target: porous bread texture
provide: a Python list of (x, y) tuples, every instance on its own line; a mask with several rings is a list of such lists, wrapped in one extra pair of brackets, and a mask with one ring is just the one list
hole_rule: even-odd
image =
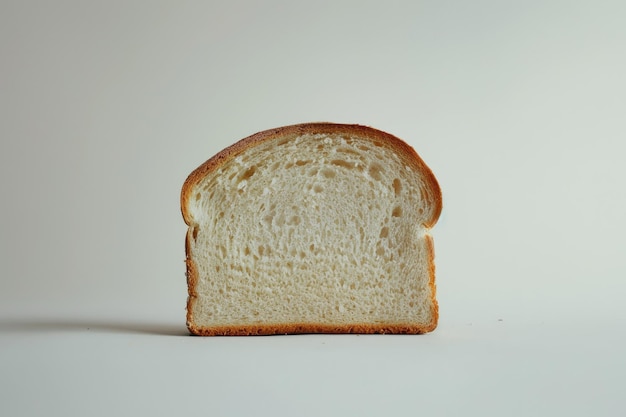
[(434, 176), (410, 146), (391, 135), (363, 126), (327, 124), (309, 124), (292, 126), (253, 135), (224, 150), (192, 173), (183, 187), (182, 208), (185, 221), (189, 226), (186, 245), (189, 294), (187, 324), (193, 335), (230, 335), (296, 333), (425, 333), (437, 326), (438, 309), (435, 297), (433, 250), (429, 229), (436, 221), (441, 210), (441, 194)]

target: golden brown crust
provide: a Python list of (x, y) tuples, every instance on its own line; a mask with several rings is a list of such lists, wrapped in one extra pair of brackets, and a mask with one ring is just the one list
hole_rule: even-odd
[(438, 221), (442, 208), (442, 199), (439, 185), (433, 173), (410, 145), (395, 136), (373, 128), (360, 125), (319, 122), (287, 126), (260, 132), (245, 138), (224, 149), (201, 165), (190, 174), (183, 185), (181, 196), (181, 209), (184, 221), (189, 227), (186, 239), (186, 272), (188, 289), (187, 316), (187, 327), (192, 334), (205, 336), (228, 335), (257, 335), (319, 333), (348, 333), (369, 334), (373, 333), (402, 334), (420, 334), (430, 332), (436, 328), (438, 321), (438, 305), (436, 299), (434, 252), (432, 238), (426, 234), (429, 256), (429, 269), (432, 298), (433, 319), (431, 323), (426, 325), (404, 324), (378, 324), (330, 325), (317, 323), (271, 324), (232, 326), (198, 327), (194, 324), (192, 310), (196, 297), (197, 270), (190, 256), (189, 244), (194, 223), (187, 208), (187, 203), (192, 195), (194, 186), (207, 175), (248, 149), (270, 140), (287, 138), (305, 134), (355, 135), (361, 138), (367, 138), (382, 146), (386, 146), (401, 156), (407, 164), (420, 172), (428, 186), (429, 195), (434, 205), (431, 218), (424, 222), (425, 228), (431, 228)]
[(206, 328), (198, 327), (188, 322), (188, 328), (193, 335), (204, 336), (242, 336), (265, 335), (296, 334), (317, 334), (321, 333), (326, 334), (423, 334), (432, 331), (436, 326), (436, 322), (427, 326), (420, 326), (412, 324), (367, 324), (333, 325), (313, 323), (273, 324), (267, 324), (236, 326), (218, 326)]
[(186, 262), (186, 274), (188, 291), (187, 310), (187, 325), (190, 331), (191, 331), (190, 323), (193, 323), (192, 309), (192, 305), (195, 300), (197, 296), (196, 288), (197, 278), (198, 274), (195, 265), (192, 260), (190, 254), (190, 242), (192, 231), (191, 226), (188, 230), (185, 241)]
[(434, 248), (434, 244), (433, 240), (431, 236), (427, 234), (425, 236), (428, 249), (429, 277), (429, 286), (431, 290), (432, 311), (433, 321), (433, 325), (432, 329), (433, 331), (438, 322), (439, 313), (438, 304), (436, 296), (435, 269), (435, 264), (434, 260), (435, 256)]

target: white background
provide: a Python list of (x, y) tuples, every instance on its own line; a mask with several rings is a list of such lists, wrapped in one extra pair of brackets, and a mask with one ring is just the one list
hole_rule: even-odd
[[(626, 4), (622, 1), (222, 1), (3, 1), (0, 6), (0, 416), (252, 415), (319, 416), (505, 415), (510, 416), (626, 416), (625, 218), (626, 214)], [(178, 198), (183, 181), (194, 168), (227, 145), (259, 130), (308, 121), (359, 123), (385, 130), (409, 142), (438, 176), (444, 195), (444, 213), (434, 230), (441, 322), (436, 332), (423, 336), (310, 335), (244, 338), (200, 338), (188, 336), (185, 326), (184, 226)]]

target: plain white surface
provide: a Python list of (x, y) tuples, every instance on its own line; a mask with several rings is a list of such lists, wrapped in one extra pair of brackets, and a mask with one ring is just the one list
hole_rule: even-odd
[[(625, 415), (626, 329), (624, 240), (626, 204), (624, 155), (626, 134), (626, 6), (622, 1), (254, 2), (5, 2), (0, 3), (0, 244), (0, 414), (9, 416), (138, 415), (419, 415)], [(254, 132), (287, 124), (319, 120), (367, 124), (399, 136), (413, 145), (441, 182), (445, 209), (434, 231), (441, 321), (438, 330), (426, 336), (340, 336), (318, 335), (246, 338), (193, 338), (185, 330), (184, 226), (179, 209), (179, 191), (188, 172), (225, 146)]]

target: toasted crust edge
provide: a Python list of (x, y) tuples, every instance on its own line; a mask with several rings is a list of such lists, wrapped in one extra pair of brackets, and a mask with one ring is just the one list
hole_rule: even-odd
[(291, 324), (255, 325), (241, 326), (189, 327), (190, 333), (196, 336), (258, 336), (296, 334), (424, 334), (430, 332), (436, 328), (436, 323), (428, 326), (424, 326), (409, 324), (384, 324), (376, 325), (364, 323), (360, 324), (355, 324), (335, 325), (315, 323), (295, 323)]
[(404, 157), (406, 162), (410, 164), (421, 173), (429, 187), (435, 204), (432, 217), (423, 224), (428, 230), (435, 225), (441, 213), (442, 207), (442, 196), (438, 182), (430, 169), (412, 147), (400, 138), (375, 128), (356, 124), (342, 124), (327, 122), (317, 122), (292, 125), (262, 131), (242, 139), (219, 152), (194, 170), (187, 178), (183, 185), (181, 193), (181, 213), (186, 224), (190, 226), (185, 238), (186, 266), (186, 274), (188, 290), (187, 311), (187, 326), (191, 334), (201, 336), (232, 336), (321, 333), (334, 334), (423, 334), (433, 331), (438, 325), (439, 311), (436, 295), (434, 253), (434, 244), (431, 236), (426, 234), (429, 257), (429, 285), (431, 289), (431, 304), (433, 320), (427, 324), (398, 323), (380, 324), (359, 323), (342, 325), (335, 325), (315, 323), (292, 323), (201, 327), (194, 324), (192, 307), (197, 295), (195, 288), (198, 279), (196, 266), (190, 256), (190, 244), (193, 222), (187, 208), (187, 203), (192, 195), (194, 186), (208, 174), (217, 169), (228, 161), (250, 148), (270, 140), (304, 134), (351, 134), (381, 142)]

